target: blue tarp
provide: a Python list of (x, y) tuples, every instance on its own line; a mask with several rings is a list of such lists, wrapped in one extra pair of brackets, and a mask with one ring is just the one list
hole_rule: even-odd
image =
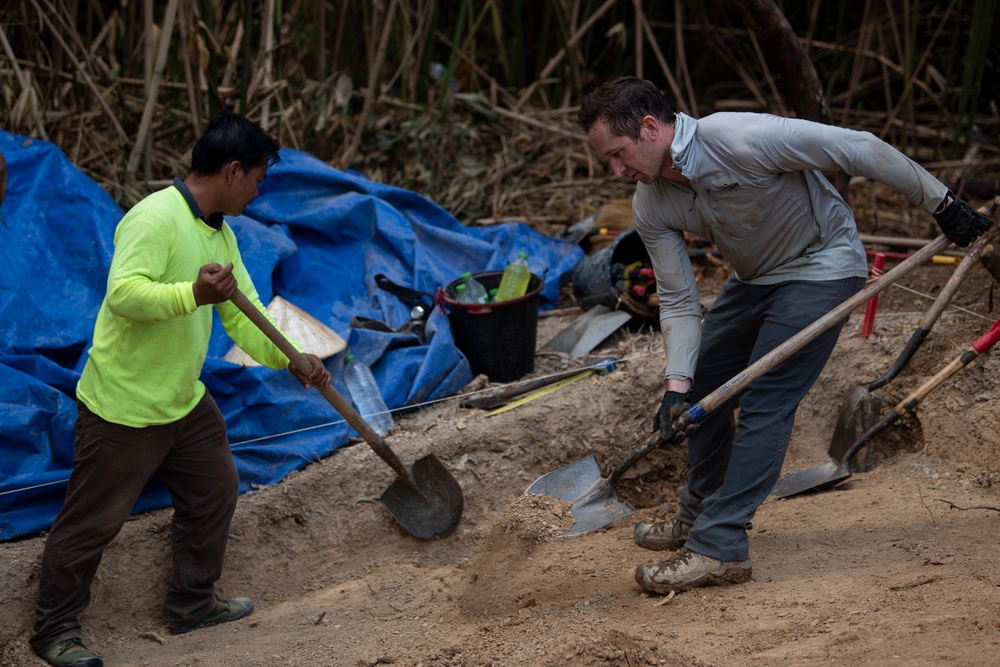
[[(409, 321), (409, 306), (376, 285), (374, 277), (381, 273), (397, 284), (432, 294), (464, 272), (498, 270), (525, 250), (533, 273), (543, 277), (542, 310), (556, 306), (560, 289), (584, 254), (577, 246), (553, 240), (518, 222), (482, 228), (466, 227), (435, 203), (411, 191), (376, 183), (356, 174), (338, 171), (308, 153), (282, 148), (281, 158), (244, 214), (228, 220), (240, 242), (242, 254), (264, 304), (277, 294), (313, 315), (347, 340), (350, 351), (371, 365), (389, 408), (403, 408), (452, 395), (473, 378), (467, 360), (454, 344), (446, 315), (436, 308), (427, 323), (428, 343), (411, 334), (394, 332)], [(72, 460), (75, 386), (84, 363), (113, 251), (113, 230), (124, 212), (102, 188), (76, 169), (55, 145), (0, 131), (0, 148), (9, 166), (8, 192), (0, 210), (0, 258), (0, 541), (49, 528), (62, 502)], [(226, 418), (243, 490), (272, 483), (336, 450), (355, 434), (317, 391), (305, 391), (288, 372), (234, 365), (221, 359), (233, 344), (217, 320), (202, 377)], [(136, 505), (135, 512), (168, 506), (170, 497), (154, 478)], [(343, 393), (343, 352), (325, 360), (336, 388)], [(354, 317), (383, 321), (393, 332), (350, 327)]]

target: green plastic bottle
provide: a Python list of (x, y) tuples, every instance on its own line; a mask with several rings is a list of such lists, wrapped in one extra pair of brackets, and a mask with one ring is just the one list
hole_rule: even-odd
[(504, 270), (496, 296), (495, 301), (500, 302), (518, 298), (525, 295), (531, 277), (530, 270), (527, 264), (527, 253), (521, 252), (516, 260), (510, 263)]

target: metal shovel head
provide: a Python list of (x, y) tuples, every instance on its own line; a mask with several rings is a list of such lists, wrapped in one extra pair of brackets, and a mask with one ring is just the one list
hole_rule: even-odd
[(526, 489), (525, 494), (546, 495), (572, 504), (570, 510), (575, 519), (574, 527), (559, 536), (568, 537), (580, 535), (604, 526), (634, 513), (634, 509), (630, 504), (618, 500), (616, 491), (606, 478), (602, 477), (601, 465), (593, 454), (581, 460), (541, 476)]
[(458, 525), (463, 509), (464, 501), (461, 486), (432, 452), (415, 461), (409, 470), (416, 490), (399, 477), (388, 486), (379, 499), (405, 531), (417, 538), (429, 540), (446, 537), (454, 532)]
[(785, 498), (812, 491), (816, 491), (829, 488), (851, 477), (852, 473), (849, 468), (849, 461), (836, 462), (831, 460), (826, 463), (790, 474), (779, 479), (770, 495), (780, 498)]
[(846, 398), (841, 408), (828, 450), (829, 457), (837, 461), (842, 460), (848, 450), (859, 438), (873, 427), (879, 420), (883, 402), (879, 396), (869, 391), (866, 386), (856, 386)]

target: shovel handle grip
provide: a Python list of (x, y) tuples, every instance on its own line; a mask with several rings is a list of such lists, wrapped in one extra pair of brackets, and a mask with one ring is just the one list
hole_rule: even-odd
[[(332, 386), (316, 386), (317, 389), (335, 409), (358, 433), (382, 460), (386, 462), (409, 486), (416, 488), (407, 469), (396, 455), (345, 398)], [(230, 298), (231, 302), (269, 338), (302, 373), (308, 375), (312, 369), (311, 363), (290, 342), (264, 314), (259, 311), (241, 291), (237, 290)]]

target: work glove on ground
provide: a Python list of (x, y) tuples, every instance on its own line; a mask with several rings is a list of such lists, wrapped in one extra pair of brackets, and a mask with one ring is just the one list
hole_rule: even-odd
[(667, 390), (664, 394), (659, 408), (653, 420), (653, 432), (660, 430), (664, 438), (664, 446), (669, 447), (683, 440), (685, 435), (683, 431), (676, 433), (672, 432), (672, 425), (677, 418), (690, 407), (690, 401), (689, 392), (682, 393)]
[(967, 246), (991, 227), (993, 223), (990, 218), (976, 211), (965, 202), (958, 198), (949, 190), (939, 211), (932, 214), (943, 233), (958, 246), (963, 247)]

